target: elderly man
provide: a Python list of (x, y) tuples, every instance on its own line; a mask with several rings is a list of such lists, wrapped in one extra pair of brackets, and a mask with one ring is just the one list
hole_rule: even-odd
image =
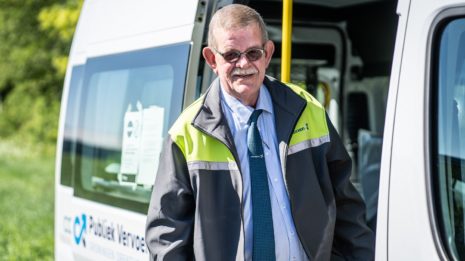
[(365, 223), (365, 205), (349, 180), (351, 169), (351, 161), (323, 108), (314, 98), (301, 89), (287, 85), (264, 75), (274, 51), (274, 45), (268, 38), (264, 22), (256, 11), (244, 5), (229, 5), (215, 13), (210, 22), (208, 44), (203, 50), (203, 56), (218, 77), (202, 97), (183, 112), (170, 130), (164, 145), (148, 215), (146, 240), (153, 259), (161, 260), (373, 260), (374, 236)]

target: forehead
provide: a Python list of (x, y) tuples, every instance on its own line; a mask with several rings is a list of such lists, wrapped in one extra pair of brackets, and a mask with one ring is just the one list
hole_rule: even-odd
[(244, 50), (251, 47), (259, 47), (263, 45), (262, 40), (262, 35), (259, 26), (255, 24), (251, 24), (243, 27), (229, 28), (226, 29), (219, 27), (214, 30), (215, 34), (215, 41), (218, 48), (225, 49), (231, 49)]

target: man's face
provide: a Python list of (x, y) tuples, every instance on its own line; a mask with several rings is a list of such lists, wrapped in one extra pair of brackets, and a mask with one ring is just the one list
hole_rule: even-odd
[[(214, 49), (207, 47), (202, 51), (207, 62), (213, 70), (219, 76), (223, 89), (234, 97), (238, 98), (243, 103), (250, 106), (255, 106), (258, 97), (259, 89), (263, 81), (265, 75), (265, 71), (269, 63), (274, 50), (274, 46), (272, 42), (263, 43), (260, 30), (258, 25), (254, 24), (241, 28), (226, 30), (218, 28), (214, 31), (216, 45)], [(243, 53), (236, 62), (228, 62), (221, 54), (225, 54), (231, 51), (245, 52), (256, 48), (264, 50), (263, 54), (257, 61), (252, 61)]]

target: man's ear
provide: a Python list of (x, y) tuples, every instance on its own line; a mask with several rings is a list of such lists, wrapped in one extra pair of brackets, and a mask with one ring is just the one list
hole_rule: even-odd
[(210, 47), (206, 46), (208, 47), (204, 47), (202, 51), (203, 56), (207, 63), (216, 74), (217, 74), (217, 68), (216, 59), (215, 55), (213, 51)]
[(268, 67), (268, 66), (270, 62), (275, 49), (274, 44), (271, 40), (268, 40), (265, 44), (264, 48), (265, 50), (266, 67)]

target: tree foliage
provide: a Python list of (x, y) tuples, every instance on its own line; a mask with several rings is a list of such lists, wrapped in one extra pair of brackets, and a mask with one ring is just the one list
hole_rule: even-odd
[(0, 111), (0, 138), (10, 138), (30, 143), (54, 144), (56, 140), (61, 93), (72, 36), (79, 16), (82, 0), (68, 0), (64, 1), (50, 0), (25, 0), (21, 1), (9, 0), (0, 0), (0, 58)]

